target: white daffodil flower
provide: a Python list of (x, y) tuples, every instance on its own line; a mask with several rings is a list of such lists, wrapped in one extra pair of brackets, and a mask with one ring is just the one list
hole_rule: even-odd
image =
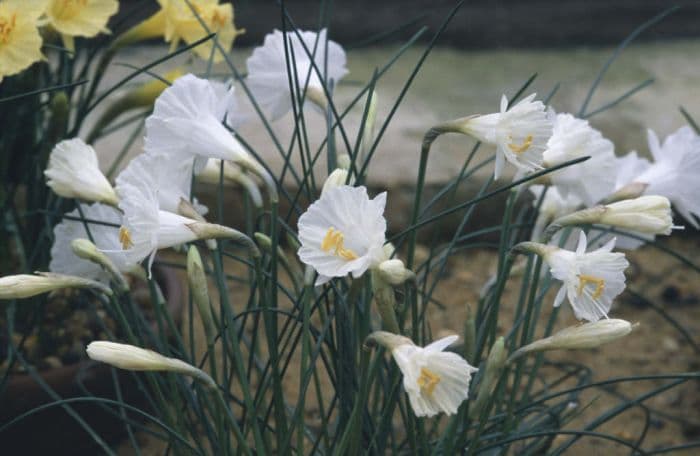
[(697, 178), (700, 174), (700, 136), (694, 133), (690, 127), (683, 127), (666, 138), (662, 145), (654, 132), (648, 129), (648, 137), (649, 147), (654, 161), (647, 169), (634, 179), (634, 182), (645, 184), (644, 195), (659, 195), (667, 197), (682, 216), (696, 228), (700, 228), (696, 217), (700, 217), (700, 199), (697, 195), (700, 191), (700, 182)]
[[(292, 94), (298, 99), (297, 86), (303, 94), (305, 87), (306, 97), (323, 108), (326, 102), (324, 87), (332, 81), (336, 85), (347, 72), (345, 51), (338, 43), (328, 40), (326, 28), (317, 33), (309, 31), (287, 32), (285, 45), (285, 35), (277, 29), (266, 36), (263, 45), (255, 49), (247, 61), (248, 76), (246, 82), (260, 106), (269, 114), (272, 120), (278, 119), (292, 109)], [(288, 67), (294, 71), (289, 77)], [(294, 91), (290, 90), (290, 78)]]
[(145, 153), (171, 157), (175, 155), (198, 157), (195, 163), (195, 172), (199, 172), (206, 164), (206, 158), (217, 158), (235, 161), (248, 161), (251, 157), (240, 143), (222, 123), (226, 118), (234, 102), (233, 89), (229, 90), (224, 84), (217, 83), (188, 74), (179, 78), (158, 97), (155, 103), (153, 113), (146, 121)]
[[(72, 241), (76, 239), (92, 239), (94, 244), (106, 254), (119, 271), (126, 272), (137, 265), (133, 262), (129, 262), (124, 254), (120, 252), (121, 246), (118, 239), (119, 227), (122, 223), (122, 215), (116, 208), (97, 203), (90, 205), (80, 205), (86, 222), (81, 221), (80, 212), (76, 209), (66, 214), (67, 217), (54, 227), (54, 242), (51, 249), (51, 261), (48, 268), (53, 272), (78, 276), (108, 282), (109, 276), (98, 264), (81, 258), (76, 255), (71, 245)], [(89, 228), (89, 235), (85, 227)]]
[(216, 389), (216, 384), (211, 377), (201, 370), (181, 360), (167, 357), (153, 351), (130, 345), (107, 341), (93, 341), (88, 345), (86, 352), (91, 359), (111, 365), (118, 368), (133, 371), (161, 371), (178, 373), (192, 377), (202, 382), (207, 386)]
[(509, 108), (507, 96), (503, 95), (500, 106), (500, 112), (486, 115), (477, 115), (461, 119), (454, 124), (459, 123), (459, 130), (463, 133), (474, 137), (482, 142), (496, 146), (497, 150), (494, 177), (496, 180), (501, 174), (506, 160), (522, 171), (528, 172), (542, 169), (543, 155), (553, 131), (553, 116), (547, 113), (545, 105), (539, 101), (534, 101), (536, 94), (532, 94)]
[(430, 417), (442, 412), (448, 415), (455, 414), (462, 402), (468, 398), (471, 374), (479, 370), (469, 365), (467, 361), (455, 353), (443, 351), (458, 340), (458, 336), (454, 335), (440, 339), (424, 347), (416, 346), (411, 340), (401, 336), (389, 334), (395, 338), (395, 342), (389, 342), (391, 353), (403, 375), (403, 386), (409, 397), (410, 403), (415, 414), (420, 417), (426, 416)]
[(116, 206), (118, 202), (118, 198), (114, 189), (99, 168), (97, 156), (93, 148), (79, 138), (75, 138), (62, 141), (55, 146), (50, 155), (48, 165), (44, 173), (47, 179), (47, 185), (57, 194), (63, 197), (79, 199), (92, 202), (99, 202)]
[[(117, 188), (123, 183), (132, 182), (147, 174), (156, 172), (160, 175), (167, 177), (158, 181), (158, 199), (161, 210), (178, 213), (182, 201), (190, 203), (191, 197), (192, 180), (194, 163), (192, 157), (177, 154), (169, 156), (155, 152), (141, 154), (133, 158), (129, 163), (120, 173), (116, 180)], [(205, 215), (208, 210), (205, 206), (199, 204), (195, 198), (192, 202), (192, 206), (198, 214)]]
[(122, 249), (128, 261), (138, 263), (149, 256), (148, 270), (150, 270), (156, 250), (171, 247), (200, 239), (227, 237), (239, 239), (242, 234), (230, 228), (199, 221), (161, 209), (159, 194), (161, 185), (167, 178), (167, 168), (149, 169), (143, 166), (133, 167), (131, 173), (118, 179), (117, 191), (121, 198), (119, 207), (124, 213), (123, 224), (118, 232), (118, 238)]
[(386, 193), (382, 193), (370, 200), (365, 187), (353, 187), (344, 185), (331, 188), (324, 192), (318, 201), (313, 203), (299, 219), (298, 224), (301, 246), (298, 252), (299, 257), (302, 262), (314, 268), (319, 274), (316, 285), (324, 283), (334, 277), (342, 277), (350, 273), (356, 278), (361, 276), (366, 270), (377, 265), (385, 259), (383, 245), (385, 241), (386, 221), (383, 214), (386, 202)]
[(559, 170), (548, 175), (549, 180), (554, 184), (563, 197), (573, 194), (583, 201), (586, 206), (592, 206), (613, 192), (615, 184), (617, 170), (613, 143), (602, 136), (600, 132), (589, 125), (588, 121), (577, 118), (570, 114), (561, 113), (556, 115), (552, 135), (547, 143), (547, 147), (543, 154), (544, 167), (552, 167), (581, 157), (590, 156), (588, 160)]
[(592, 252), (586, 252), (587, 244), (586, 235), (581, 231), (576, 251), (571, 251), (550, 246), (543, 246), (543, 257), (550, 267), (550, 271), (553, 277), (564, 283), (555, 298), (554, 306), (558, 307), (566, 297), (571, 305), (578, 320), (584, 319), (591, 322), (606, 318), (612, 304), (613, 299), (625, 289), (625, 279), (624, 270), (630, 265), (622, 253), (612, 252), (615, 242), (615, 238), (602, 247)]

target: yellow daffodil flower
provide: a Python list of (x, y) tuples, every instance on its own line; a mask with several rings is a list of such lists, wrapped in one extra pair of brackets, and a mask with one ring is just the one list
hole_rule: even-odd
[[(244, 33), (244, 30), (236, 29), (233, 23), (234, 17), (234, 12), (231, 4), (219, 4), (219, 0), (157, 0), (162, 8), (152, 16), (119, 37), (115, 43), (117, 47), (126, 45), (138, 41), (161, 36), (171, 44), (171, 50), (175, 49), (181, 41), (191, 44), (205, 37), (210, 33), (217, 33), (216, 38), (225, 53), (229, 52), (237, 35)], [(214, 45), (213, 41), (209, 40), (193, 49), (196, 55), (207, 60), (211, 57)], [(223, 60), (222, 52), (216, 52), (213, 57), (214, 63)]]
[(46, 12), (48, 22), (56, 31), (60, 33), (66, 48), (72, 51), (74, 50), (74, 37), (78, 36), (85, 37), (93, 37), (100, 33), (110, 33), (106, 26), (109, 18), (117, 12), (119, 5), (118, 0), (50, 0)]
[(0, 3), (0, 81), (6, 76), (14, 75), (29, 67), (32, 63), (44, 59), (41, 51), (42, 39), (37, 27), (37, 22), (45, 8), (46, 0), (6, 0)]

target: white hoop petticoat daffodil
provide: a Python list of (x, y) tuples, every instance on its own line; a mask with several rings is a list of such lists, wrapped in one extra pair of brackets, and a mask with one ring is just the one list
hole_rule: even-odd
[[(292, 106), (291, 98), (297, 99), (305, 91), (306, 98), (325, 110), (327, 101), (323, 85), (337, 84), (347, 72), (345, 52), (339, 44), (327, 39), (327, 30), (323, 28), (320, 32), (302, 31), (287, 32), (285, 45), (285, 34), (278, 30), (267, 35), (262, 46), (256, 48), (247, 61), (248, 76), (246, 81), (256, 100), (263, 109), (268, 112), (272, 120), (278, 119), (291, 110)], [(288, 67), (294, 70), (290, 77), (287, 72)], [(294, 89), (290, 91), (290, 83)], [(296, 92), (298, 87), (302, 93)]]
[(118, 11), (119, 5), (118, 0), (49, 0), (46, 13), (49, 23), (53, 29), (60, 33), (65, 47), (70, 51), (74, 51), (74, 37), (93, 37), (101, 33), (110, 33), (107, 25), (108, 19)]
[(118, 232), (118, 238), (128, 261), (136, 263), (148, 257), (148, 268), (149, 272), (155, 253), (159, 249), (171, 247), (199, 239), (230, 238), (246, 244), (252, 251), (256, 250), (252, 241), (241, 233), (231, 228), (199, 221), (161, 209), (159, 194), (161, 184), (167, 177), (167, 168), (149, 169), (143, 166), (133, 167), (129, 174), (118, 179), (117, 191), (121, 197), (119, 206), (124, 214), (123, 224)]
[(545, 106), (542, 102), (533, 100), (537, 94), (532, 94), (513, 106), (508, 107), (508, 99), (504, 94), (501, 99), (500, 112), (486, 115), (475, 115), (454, 121), (457, 130), (488, 144), (495, 145), (497, 148), (494, 178), (498, 180), (506, 160), (522, 171), (528, 172), (542, 169), (543, 153), (546, 148), (547, 142), (552, 135), (553, 123), (552, 115), (548, 114)]
[[(81, 220), (80, 210), (76, 209), (66, 214), (65, 218), (54, 227), (54, 242), (51, 249), (51, 261), (48, 269), (53, 272), (74, 275), (107, 282), (109, 276), (98, 264), (81, 258), (76, 255), (72, 247), (72, 241), (79, 239), (92, 239), (93, 243), (107, 255), (118, 271), (126, 273), (137, 265), (133, 262), (129, 262), (121, 249), (118, 237), (119, 228), (122, 223), (122, 215), (116, 208), (97, 203), (90, 205), (80, 205), (85, 221)], [(86, 229), (86, 224), (89, 230), (89, 235)]]
[(200, 158), (195, 161), (195, 172), (202, 171), (208, 158), (217, 158), (239, 162), (250, 162), (250, 155), (222, 123), (233, 106), (233, 89), (228, 89), (224, 84), (214, 82), (189, 74), (179, 78), (156, 99), (153, 113), (146, 121), (145, 149), (147, 154), (160, 154), (169, 158), (175, 154)]
[(42, 60), (45, 56), (41, 53), (42, 39), (38, 29), (38, 21), (46, 7), (47, 0), (5, 0), (0, 3), (0, 83), (5, 76), (10, 76), (18, 73), (25, 69), (35, 62)]
[(61, 141), (55, 146), (50, 155), (48, 165), (44, 173), (47, 178), (47, 185), (59, 196), (103, 203), (115, 206), (118, 204), (118, 198), (114, 189), (99, 168), (97, 156), (93, 148), (78, 138)]
[(648, 134), (649, 148), (655, 161), (632, 181), (644, 185), (644, 195), (659, 195), (667, 197), (682, 216), (696, 228), (700, 227), (696, 218), (700, 216), (700, 179), (700, 137), (688, 127), (682, 127), (674, 133), (668, 136), (662, 144), (654, 132), (649, 129)]
[(615, 184), (617, 170), (613, 143), (602, 136), (600, 132), (589, 125), (588, 121), (578, 118), (566, 113), (556, 114), (552, 135), (547, 143), (547, 147), (543, 154), (543, 167), (552, 167), (578, 158), (589, 156), (588, 160), (564, 168), (547, 175), (548, 180), (556, 187), (564, 198), (572, 194), (581, 199), (586, 206), (592, 206), (613, 192)]
[(614, 298), (620, 294), (625, 288), (625, 279), (624, 270), (630, 265), (623, 254), (618, 252), (612, 252), (616, 240), (614, 238), (602, 247), (592, 252), (586, 252), (587, 244), (586, 235), (581, 231), (576, 251), (570, 251), (553, 246), (529, 242), (519, 244), (518, 249), (532, 252), (542, 256), (549, 266), (553, 277), (564, 283), (555, 298), (554, 306), (558, 307), (566, 297), (573, 308), (576, 318), (580, 320), (597, 321), (607, 316)]
[(386, 193), (381, 193), (373, 199), (369, 199), (366, 187), (353, 187), (344, 185), (327, 189), (318, 200), (311, 205), (298, 221), (300, 247), (298, 254), (301, 261), (315, 269), (319, 274), (316, 285), (324, 283), (334, 277), (342, 277), (350, 273), (357, 278), (386, 259), (383, 247), (385, 241), (386, 221), (383, 214), (386, 202)]
[(378, 331), (370, 335), (367, 342), (380, 344), (390, 351), (403, 376), (403, 386), (409, 397), (409, 401), (416, 416), (423, 417), (430, 417), (442, 412), (448, 415), (455, 414), (462, 402), (468, 398), (471, 376), (477, 369), (469, 365), (467, 361), (457, 354), (443, 351), (458, 340), (458, 336), (454, 335), (440, 339), (424, 347), (416, 346), (411, 340), (406, 337), (382, 331)]

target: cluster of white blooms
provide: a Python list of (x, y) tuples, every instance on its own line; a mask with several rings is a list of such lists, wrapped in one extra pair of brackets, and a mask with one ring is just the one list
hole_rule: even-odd
[[(572, 306), (576, 317), (593, 322), (608, 315), (614, 298), (625, 289), (624, 271), (628, 265), (622, 253), (611, 252), (618, 240), (606, 231), (609, 227), (622, 231), (618, 247), (632, 249), (660, 234), (667, 235), (679, 227), (673, 224), (671, 206), (675, 208), (687, 222), (697, 227), (700, 205), (696, 196), (700, 190), (700, 182), (695, 178), (700, 172), (700, 137), (686, 126), (669, 136), (662, 144), (652, 130), (648, 132), (649, 148), (654, 161), (650, 162), (633, 152), (619, 158), (615, 156), (612, 143), (604, 138), (585, 121), (566, 114), (558, 114), (544, 154), (544, 166), (549, 167), (580, 157), (590, 157), (588, 160), (551, 173), (543, 183), (530, 188), (535, 197), (534, 202), (539, 211), (532, 235), (533, 241), (549, 241), (549, 246), (532, 242), (522, 244), (523, 248), (540, 254), (548, 264), (553, 277), (564, 282), (554, 302), (556, 307), (566, 298)], [(590, 226), (588, 236), (599, 249), (586, 253), (586, 236), (582, 230), (575, 250), (570, 236), (561, 249), (560, 229), (566, 226)]]
[[(645, 237), (672, 232), (671, 203), (689, 223), (698, 227), (700, 185), (695, 177), (700, 173), (700, 136), (685, 127), (661, 142), (649, 131), (649, 145), (654, 163), (638, 157), (635, 152), (617, 159), (613, 144), (585, 120), (549, 109), (533, 94), (512, 105), (504, 94), (497, 113), (465, 117), (436, 127), (431, 132), (462, 132), (496, 148), (494, 179), (500, 177), (507, 162), (516, 168), (518, 177), (540, 172), (530, 188), (539, 209), (531, 241), (519, 244), (519, 250), (541, 254), (553, 278), (563, 283), (554, 301), (555, 307), (568, 300), (577, 319), (593, 322), (583, 330), (564, 333), (520, 353), (563, 346), (567, 348), (590, 347), (593, 335), (610, 333), (609, 340), (629, 332), (629, 323), (611, 333), (607, 325), (595, 323), (608, 316), (613, 301), (625, 288), (626, 255), (613, 251), (616, 240), (601, 230), (601, 226), (618, 228)], [(60, 196), (92, 202), (71, 212), (55, 227), (51, 271), (106, 281), (145, 262), (149, 271), (156, 251), (201, 239), (245, 237), (233, 229), (205, 222), (206, 209), (192, 195), (193, 177), (216, 183), (221, 176), (247, 188), (257, 208), (263, 205), (250, 173), (268, 184), (271, 202), (277, 193), (269, 177), (238, 136), (235, 130), (254, 117), (236, 101), (234, 86), (188, 74), (177, 79), (156, 98), (152, 114), (146, 120), (144, 152), (133, 159), (117, 177), (115, 188), (100, 171), (94, 150), (77, 138), (59, 143), (52, 153), (46, 175), (50, 187)], [(384, 326), (393, 332), (378, 331), (370, 336), (371, 341), (389, 349), (402, 373), (404, 387), (416, 416), (456, 413), (461, 403), (469, 397), (471, 374), (477, 370), (458, 354), (444, 351), (458, 338), (452, 335), (421, 348), (400, 333), (394, 312), (394, 287), (416, 279), (386, 240), (386, 192), (371, 198), (365, 186), (357, 186), (346, 155), (327, 179), (319, 196), (298, 219), (299, 260), (307, 266), (306, 283), (321, 286), (335, 279), (368, 277)], [(345, 51), (321, 32), (272, 32), (247, 60), (246, 84), (260, 113), (275, 121), (306, 100), (325, 111), (329, 107), (334, 87), (347, 74)], [(88, 350), (92, 358), (131, 370), (169, 370), (202, 378), (201, 371), (183, 363), (140, 348), (96, 341)], [(587, 235), (581, 230), (576, 248), (561, 247), (560, 227), (597, 225), (588, 233), (599, 248), (588, 251)], [(505, 362), (502, 338), (499, 349), (492, 349), (492, 366), (482, 378), (495, 377)], [(585, 158), (582, 162), (546, 173), (547, 169)], [(370, 143), (373, 125), (367, 125), (365, 142)], [(487, 394), (491, 385), (485, 385), (478, 395)], [(91, 251), (93, 243), (106, 258)], [(92, 244), (73, 243), (87, 237)]]

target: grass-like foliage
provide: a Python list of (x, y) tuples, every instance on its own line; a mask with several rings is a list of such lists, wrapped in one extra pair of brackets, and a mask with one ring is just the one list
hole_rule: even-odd
[[(77, 41), (60, 30), (45, 30), (43, 51), (49, 58), (3, 80), (0, 90), (0, 311), (3, 315), (0, 396), (10, 393), (13, 377), (26, 376), (45, 390), (51, 400), (0, 423), (0, 453), (4, 434), (52, 409), (62, 409), (105, 454), (116, 454), (113, 445), (81, 410), (86, 403), (113, 416), (134, 454), (140, 454), (139, 432), (162, 442), (167, 454), (562, 454), (583, 438), (605, 439), (619, 452), (654, 454), (672, 449), (648, 448), (644, 439), (657, 411), (644, 402), (700, 376), (695, 372), (599, 379), (594, 365), (549, 360), (547, 350), (600, 348), (614, 351), (617, 338), (636, 337), (629, 322), (607, 317), (612, 302), (624, 289), (625, 254), (603, 246), (615, 233), (632, 245), (646, 243), (698, 273), (698, 264), (653, 238), (671, 233), (671, 204), (693, 226), (699, 210), (651, 168), (662, 163), (680, 181), (700, 169), (687, 155), (681, 169), (657, 156), (624, 182), (619, 174), (640, 162), (621, 164), (607, 141), (584, 120), (620, 104), (653, 81), (646, 81), (596, 107), (594, 94), (618, 56), (633, 39), (676, 10), (668, 10), (634, 30), (603, 66), (575, 117), (545, 110), (557, 87), (542, 102), (526, 95), (537, 75), (524, 75), (521, 87), (506, 87), (500, 112), (425, 126), (425, 136), (412, 153), (416, 156), (415, 196), (407, 224), (397, 232), (386, 232), (383, 197), (365, 189), (378, 147), (430, 53), (464, 2), (458, 2), (436, 31), (421, 27), (421, 17), (395, 29), (416, 31), (369, 80), (352, 87), (357, 94), (345, 105), (333, 96), (345, 73), (345, 53), (324, 33), (300, 31), (281, 1), (279, 33), (271, 34), (244, 67), (230, 58), (232, 11), (192, 0), (182, 2), (182, 10), (156, 13), (173, 28), (164, 38), (182, 44), (110, 86), (102, 81), (125, 47), (150, 36), (155, 19), (131, 29), (114, 23), (113, 34)], [(62, 288), (80, 288), (68, 297), (70, 305), (99, 315), (102, 340), (89, 345), (87, 356), (115, 367), (108, 378), (114, 393), (61, 397), (27, 354), (33, 334), (50, 324), (46, 309)], [(428, 317), (451, 261), (485, 248), (497, 253), (497, 270), (470, 307), (459, 342), (438, 337), (441, 328)], [(462, 134), (467, 152), (457, 176), (430, 194), (425, 187), (431, 148), (443, 134)], [(377, 118), (377, 91), (386, 72), (415, 46), (424, 48), (385, 118)], [(636, 382), (649, 387), (636, 397), (622, 395), (585, 423), (579, 419), (589, 406), (580, 395)], [(170, 312), (157, 279), (159, 269), (174, 269), (188, 286), (182, 315)], [(283, 166), (270, 167), (238, 130), (242, 118), (268, 134)], [(114, 161), (92, 169), (88, 144), (114, 133), (128, 139)], [(673, 157), (688, 148), (700, 157), (700, 138), (691, 115), (680, 108), (691, 127), (655, 147)], [(208, 56), (206, 73), (196, 75), (162, 74), (158, 66), (180, 54), (193, 52), (199, 58)], [(606, 431), (606, 423), (636, 407), (647, 415), (640, 435), (624, 436)], [(506, 200), (500, 224), (467, 231), (478, 206), (497, 206), (498, 197)], [(468, 200), (459, 199), (460, 188), (480, 170), (491, 166), (497, 170)], [(554, 334), (563, 300), (583, 322)], [(214, 193), (206, 213), (194, 196), (206, 177)], [(654, 308), (697, 350), (695, 336), (661, 308)], [(579, 132), (597, 146), (572, 152), (567, 140)], [(325, 135), (319, 143), (308, 134), (311, 117), (324, 120)], [(124, 158), (145, 129), (145, 151), (128, 164)], [(233, 199), (243, 208), (236, 227), (224, 226)], [(333, 2), (322, 2), (318, 31), (330, 24)], [(291, 140), (276, 136), (275, 122), (294, 122)], [(379, 45), (396, 30), (388, 30), (357, 45)], [(514, 312), (503, 312), (507, 289), (515, 290)], [(362, 112), (359, 129), (345, 122), (350, 112)], [(134, 290), (137, 280), (146, 284), (148, 306)], [(126, 388), (139, 391), (140, 401), (128, 401), (122, 394)], [(513, 165), (518, 172), (512, 181), (497, 174)], [(173, 247), (181, 253), (154, 258), (155, 251)], [(223, 61), (227, 74), (212, 74), (213, 63)], [(137, 87), (132, 80), (146, 76), (153, 81)], [(234, 86), (239, 106), (232, 105), (230, 87)], [(447, 216), (459, 221), (445, 232)], [(30, 274), (49, 270), (62, 276)]]

